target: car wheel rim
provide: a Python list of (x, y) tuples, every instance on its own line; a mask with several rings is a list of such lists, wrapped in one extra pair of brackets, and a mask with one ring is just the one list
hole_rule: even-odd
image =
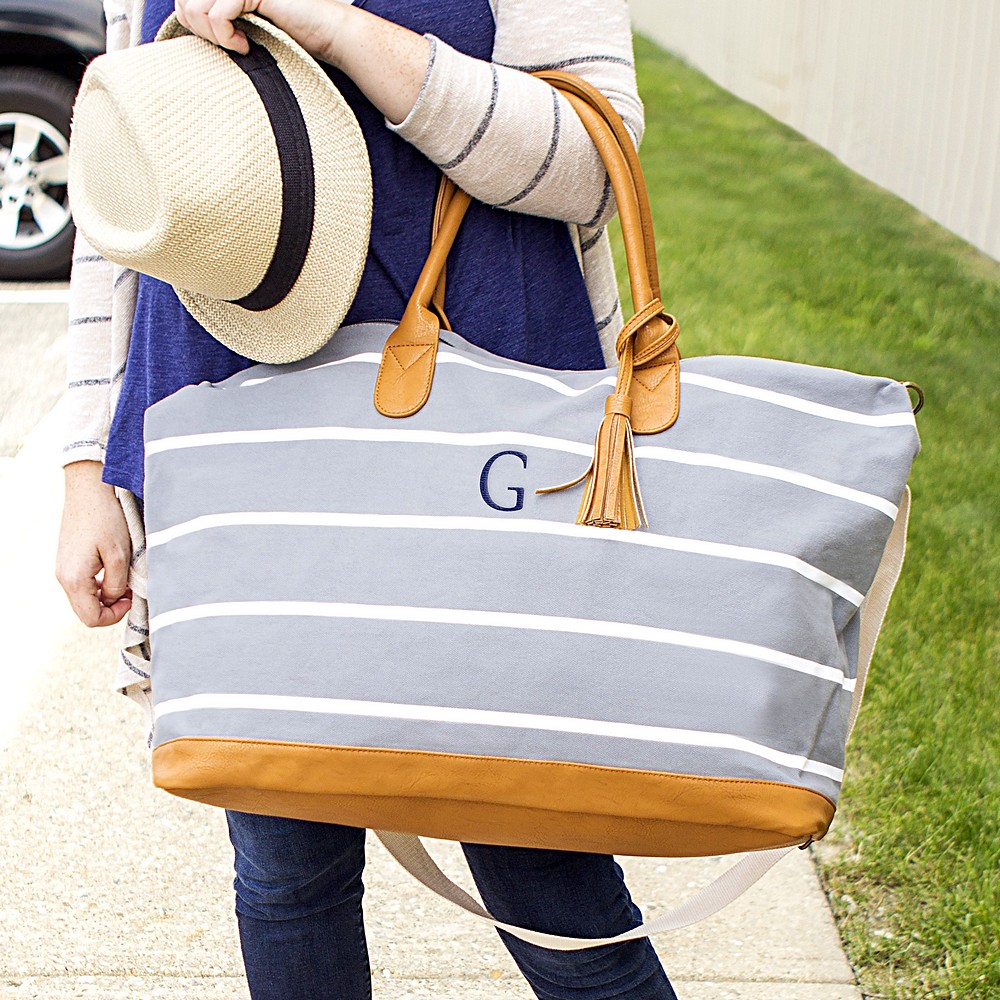
[(10, 112), (0, 114), (0, 250), (20, 251), (46, 244), (65, 229), (71, 218), (67, 191), (68, 157), (68, 142), (66, 137), (50, 123), (29, 114)]

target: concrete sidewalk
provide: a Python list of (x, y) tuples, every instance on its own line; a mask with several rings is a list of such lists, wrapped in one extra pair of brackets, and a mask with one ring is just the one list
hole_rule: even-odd
[[(151, 788), (142, 714), (109, 688), (119, 631), (91, 632), (74, 623), (51, 573), (61, 491), (55, 418), (46, 418), (15, 460), (0, 470), (0, 598), (4, 611), (0, 642), (0, 863), (0, 998), (247, 998), (232, 908), (232, 857), (221, 811), (180, 800)], [(808, 854), (795, 851), (733, 906), (693, 928), (660, 937), (655, 943), (681, 1000), (861, 1000)], [(375, 996), (384, 1000), (425, 997), (447, 1000), (533, 996), (493, 933), (419, 886), (395, 866), (378, 843), (369, 843), (366, 907)], [(722, 870), (732, 859), (669, 860), (624, 859), (630, 887), (648, 918), (664, 911)], [(444, 868), (468, 886), (471, 881), (454, 844), (431, 844)]]

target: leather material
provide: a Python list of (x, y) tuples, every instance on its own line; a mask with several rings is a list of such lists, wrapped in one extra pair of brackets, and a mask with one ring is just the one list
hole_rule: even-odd
[(447, 199), (447, 209), (443, 214), (438, 237), (433, 244), (401, 322), (387, 340), (375, 385), (374, 402), (377, 410), (385, 416), (406, 417), (420, 410), (426, 402), (432, 385), (441, 324), (441, 320), (430, 305), (449, 251), (471, 200), (469, 195), (452, 186), (454, 191)]
[(426, 401), (433, 381), (441, 319), (425, 306), (410, 304), (400, 324), (386, 343), (374, 390), (374, 404), (382, 415), (393, 417), (407, 417), (418, 411)]
[[(455, 189), (454, 184), (446, 183), (446, 179), (443, 175), (438, 188), (432, 225), (431, 244), (436, 240)], [(445, 310), (445, 303), (447, 283), (447, 263), (442, 268), (438, 283), (432, 296), (431, 307), (440, 318), (442, 329), (453, 330)]]
[[(679, 396), (678, 382), (680, 353), (672, 346), (677, 334), (676, 320), (667, 313), (648, 323), (637, 333), (635, 348), (635, 372), (628, 392), (633, 398), (632, 430), (638, 434), (657, 433), (672, 425), (678, 416)], [(651, 294), (658, 301), (661, 297), (656, 244), (648, 192), (636, 149), (622, 121), (602, 93), (574, 75), (559, 71), (546, 71), (536, 74), (568, 95), (572, 94), (594, 107), (608, 124), (629, 166), (629, 174), (638, 207), (637, 226), (630, 229), (630, 237), (642, 239), (642, 257)], [(640, 312), (640, 306), (633, 300), (633, 311)]]
[(822, 838), (833, 819), (834, 804), (824, 796), (811, 790), (770, 782), (712, 778), (576, 764), (423, 752), (193, 737), (165, 742), (153, 751), (153, 784), (180, 796), (237, 810), (411, 833), (470, 842), (644, 856), (702, 856), (791, 846)]
[[(598, 90), (570, 73), (541, 72), (537, 75), (559, 89), (575, 108), (606, 165), (618, 205), (626, 251), (634, 313), (619, 335), (617, 349), (621, 366), (617, 393), (633, 398), (631, 430), (639, 434), (657, 433), (671, 426), (679, 415), (679, 352), (675, 343), (678, 331), (676, 320), (662, 308), (656, 251), (648, 194), (636, 151), (618, 114)], [(409, 416), (421, 409), (429, 396), (433, 379), (433, 360), (424, 358), (414, 371), (401, 371), (395, 350), (402, 345), (429, 345), (434, 338), (431, 324), (419, 320), (432, 312), (447, 329), (444, 302), (446, 261), (469, 201), (454, 198), (455, 186), (443, 176), (436, 205), (431, 249), (400, 326), (387, 341), (375, 395), (375, 407), (384, 415), (394, 417)]]
[[(614, 111), (603, 95), (567, 74), (559, 74), (549, 82), (566, 87), (564, 92), (593, 140), (607, 167), (617, 202), (627, 260), (634, 314), (618, 336), (617, 351), (620, 364), (620, 376), (616, 391), (632, 396), (634, 405), (631, 423), (633, 432), (643, 434), (657, 433), (672, 426), (679, 413), (680, 383), (679, 352), (675, 344), (678, 332), (676, 319), (665, 311), (661, 301), (651, 215), (646, 188), (635, 150), (621, 126), (623, 137), (615, 132)], [(635, 379), (635, 370), (643, 367), (656, 369), (642, 379)], [(632, 351), (626, 354), (625, 345), (631, 345)]]
[(595, 451), (577, 518), (577, 523), (591, 526), (632, 530), (648, 524), (642, 501), (635, 464), (633, 438), (629, 419), (633, 408), (629, 395), (616, 393), (606, 398), (605, 415), (598, 432)]
[(621, 119), (605, 96), (598, 90), (578, 76), (562, 71), (539, 71), (536, 75), (558, 89), (566, 95), (572, 94), (587, 102), (600, 112), (610, 127), (619, 147), (628, 161), (636, 195), (640, 206), (640, 236), (643, 242), (648, 281), (657, 298), (661, 295), (658, 271), (656, 266), (657, 254), (648, 194), (638, 155), (631, 138)]

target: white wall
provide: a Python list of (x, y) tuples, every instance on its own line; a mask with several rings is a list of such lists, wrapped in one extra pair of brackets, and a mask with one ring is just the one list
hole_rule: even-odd
[(852, 169), (898, 195), (996, 259), (1000, 259), (1000, 0), (631, 0), (634, 27), (689, 62), (724, 87), (827, 148)]

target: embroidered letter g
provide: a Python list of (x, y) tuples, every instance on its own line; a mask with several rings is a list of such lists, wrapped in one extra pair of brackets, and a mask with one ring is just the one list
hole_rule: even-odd
[(492, 456), (483, 467), (480, 480), (480, 490), (483, 500), (492, 508), (499, 511), (517, 511), (523, 509), (524, 503), (525, 491), (523, 487), (508, 486), (507, 490), (515, 495), (514, 505), (504, 506), (495, 502), (490, 493), (489, 486), (489, 478), (492, 467), (498, 459), (510, 455), (520, 460), (523, 468), (527, 469), (527, 455), (514, 451), (503, 451)]

